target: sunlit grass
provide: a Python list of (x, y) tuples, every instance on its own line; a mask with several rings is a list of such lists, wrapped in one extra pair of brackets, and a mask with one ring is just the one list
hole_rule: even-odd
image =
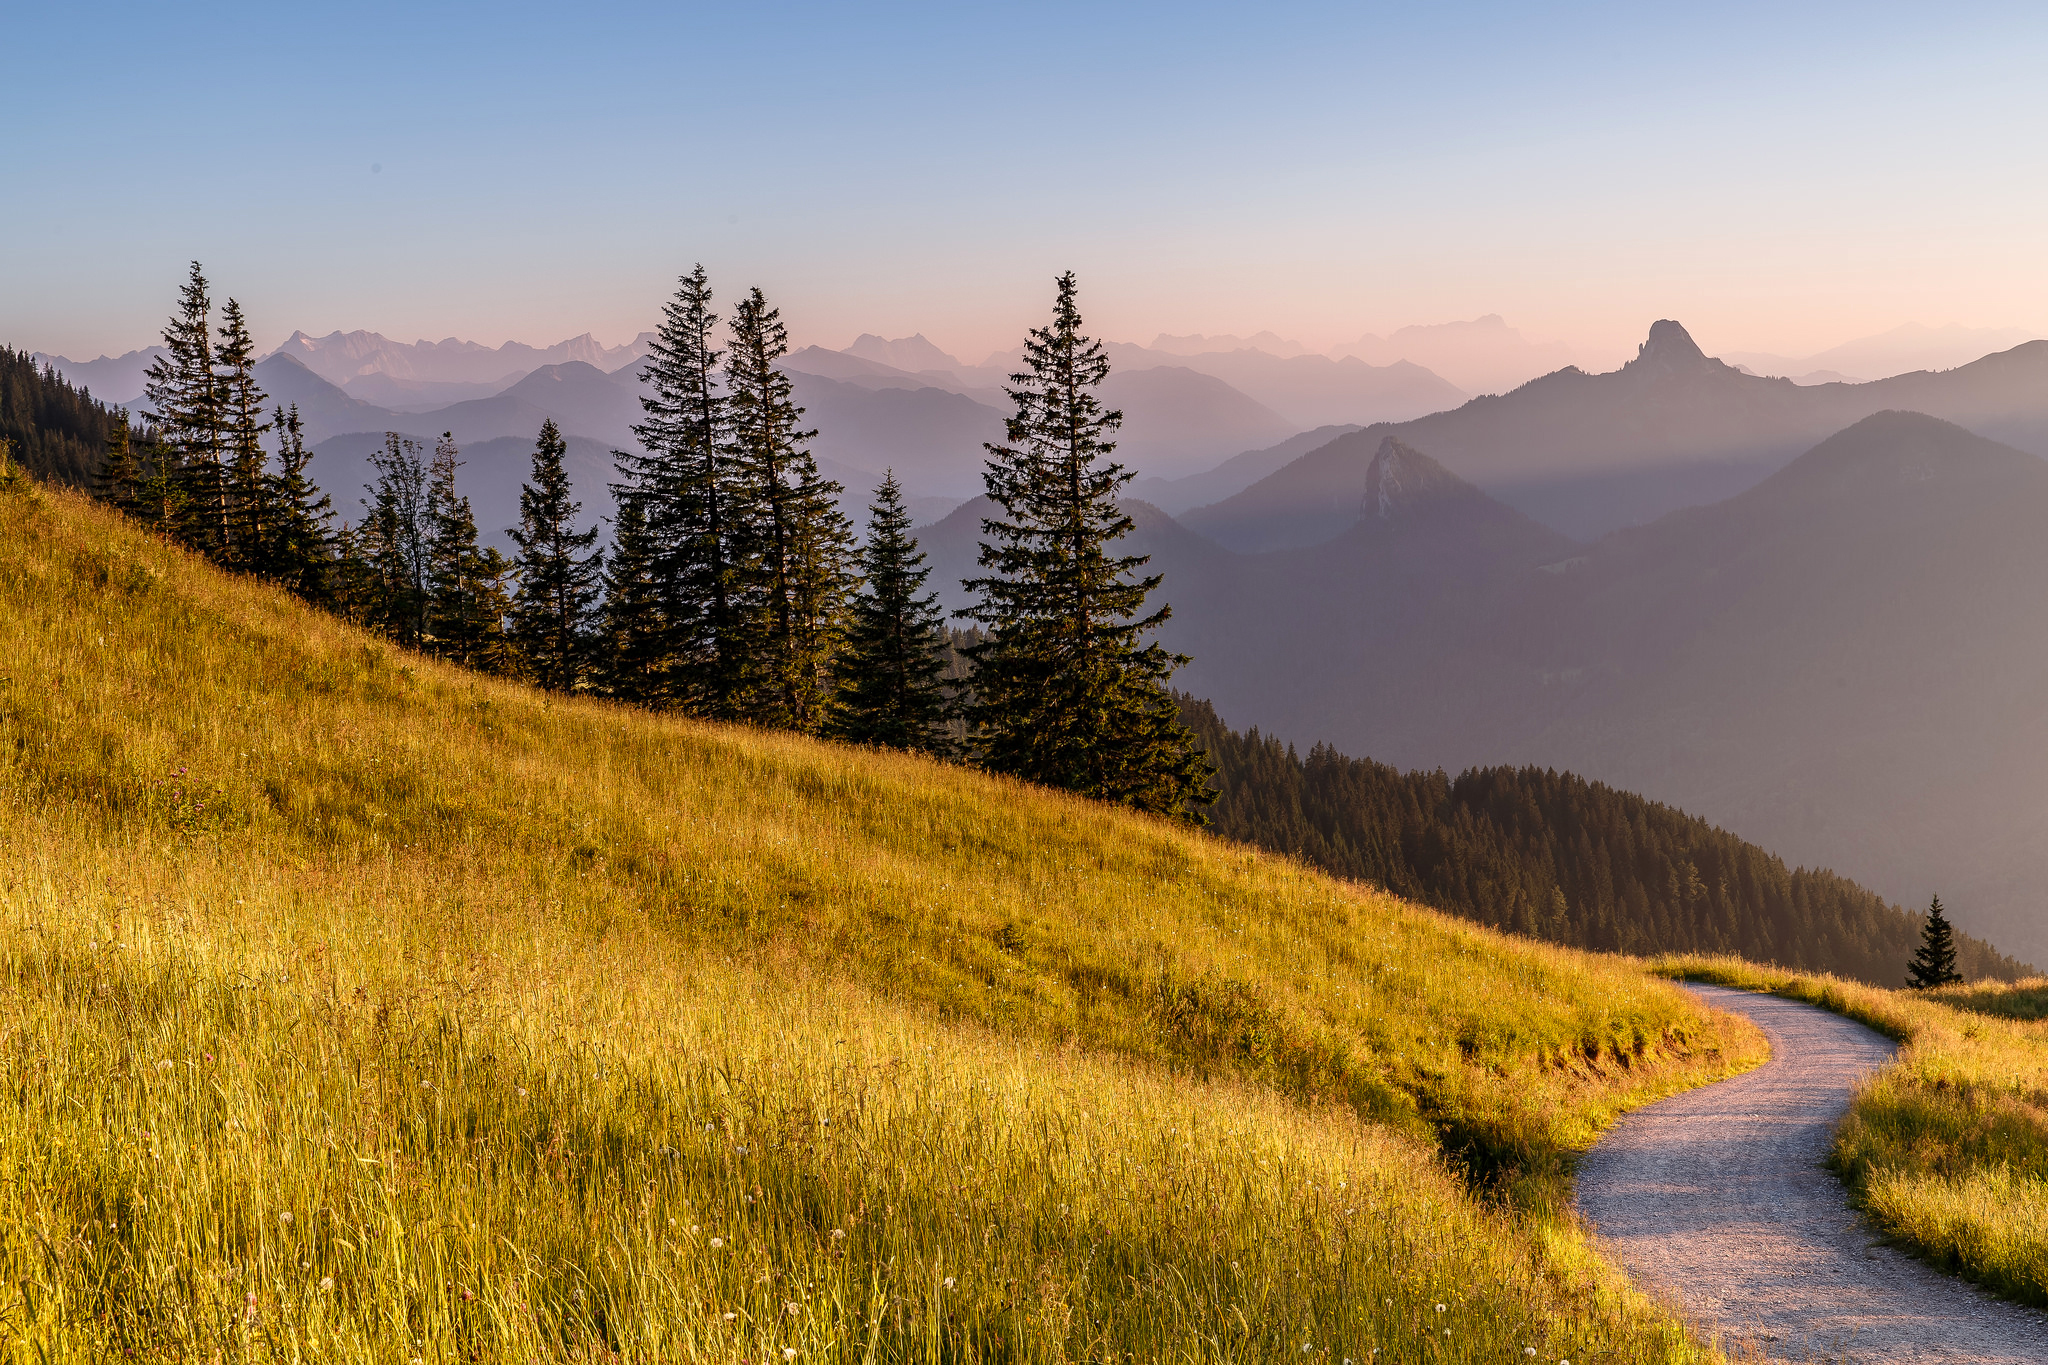
[(2048, 1022), (2041, 1019), (2048, 981), (1959, 985), (1924, 992), (1882, 990), (1827, 977), (1793, 975), (1730, 959), (1668, 958), (1654, 964), (1666, 974), (1799, 998), (1857, 1019), (1903, 1043), (1898, 1061), (1865, 1083), (1835, 1138), (1834, 1162), (1875, 1224), (1899, 1243), (2008, 1297), (2048, 1306)]
[(444, 1360), (1083, 1359), (1436, 1359), (1697, 1357), (1676, 1324), (1604, 1271), (1561, 1210), (1568, 1162), (1618, 1110), (1754, 1061), (1755, 1038), (1624, 962), (1511, 940), (1180, 828), (931, 762), (555, 699), (418, 660), (145, 538), (78, 498), (46, 492), (0, 497), (0, 1173), (0, 1334), (13, 1358)]

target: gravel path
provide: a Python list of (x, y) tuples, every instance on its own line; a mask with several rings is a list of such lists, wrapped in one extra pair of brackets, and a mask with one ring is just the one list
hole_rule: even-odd
[(1583, 1160), (1577, 1180), (1577, 1204), (1609, 1253), (1645, 1288), (1668, 1298), (1739, 1357), (1747, 1349), (1774, 1361), (1915, 1362), (2048, 1362), (2048, 1316), (1993, 1299), (1886, 1246), (1848, 1208), (1842, 1186), (1821, 1164), (1858, 1079), (1888, 1060), (1894, 1047), (1887, 1039), (1848, 1019), (1795, 1001), (1711, 987), (1687, 987), (1706, 1003), (1750, 1017), (1769, 1037), (1773, 1059), (1753, 1072), (1648, 1106), (1624, 1118)]

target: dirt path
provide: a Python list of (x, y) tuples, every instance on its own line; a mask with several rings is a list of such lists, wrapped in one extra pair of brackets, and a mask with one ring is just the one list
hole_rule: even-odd
[(1705, 1002), (1752, 1018), (1771, 1040), (1772, 1060), (1752, 1073), (1657, 1103), (1624, 1118), (1581, 1163), (1576, 1202), (1611, 1254), (1643, 1287), (1667, 1296), (1732, 1350), (1749, 1342), (1770, 1360), (1874, 1362), (2048, 1362), (2048, 1316), (1993, 1299), (1884, 1246), (1847, 1206), (1843, 1188), (1821, 1164), (1856, 1080), (1888, 1060), (1894, 1045), (1862, 1025), (1814, 1007), (1768, 996), (1708, 987), (1687, 987)]

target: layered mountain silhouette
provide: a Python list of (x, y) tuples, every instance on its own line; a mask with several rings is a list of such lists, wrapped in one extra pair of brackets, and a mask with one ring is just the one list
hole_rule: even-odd
[[(1232, 553), (1140, 503), (1129, 548), (1151, 555), (1173, 613), (1160, 639), (1194, 657), (1175, 682), (1232, 719), (1305, 746), (1320, 741), (1408, 769), (1525, 762), (1563, 768), (1681, 806), (1804, 865), (1833, 867), (1910, 906), (1938, 892), (1971, 930), (2030, 960), (2048, 954), (2048, 626), (2048, 462), (1921, 413), (1885, 411), (1829, 436), (1742, 494), (1579, 545), (1476, 488), (1401, 438), (1382, 433), (1359, 479), (1347, 528), (1322, 544), (1256, 554)], [(982, 508), (970, 505), (923, 533), (948, 605), (964, 602), (956, 580), (971, 573)]]
[(359, 377), (376, 376), (419, 384), (505, 384), (549, 364), (582, 363), (608, 372), (646, 354), (652, 335), (646, 332), (624, 346), (606, 347), (588, 333), (543, 349), (512, 341), (495, 348), (450, 337), (438, 342), (399, 343), (376, 333), (358, 330), (315, 338), (297, 330), (274, 353), (288, 355), (338, 386), (347, 387)]
[(1660, 321), (1630, 363), (1605, 375), (1564, 368), (1506, 394), (1478, 398), (1458, 408), (1398, 424), (1378, 424), (1313, 451), (1231, 498), (1186, 514), (1188, 525), (1232, 549), (1259, 550), (1311, 544), (1337, 536), (1355, 520), (1368, 464), (1385, 435), (1395, 435), (1503, 501), (1574, 538), (1591, 539), (1620, 527), (1648, 522), (1676, 508), (1720, 500), (1750, 486), (1826, 436), (1873, 412), (1896, 408), (1929, 412), (2035, 453), (2048, 455), (2048, 342), (2032, 342), (1946, 372), (1905, 374), (1873, 383), (1807, 386), (1751, 375), (1704, 355), (1678, 322)]

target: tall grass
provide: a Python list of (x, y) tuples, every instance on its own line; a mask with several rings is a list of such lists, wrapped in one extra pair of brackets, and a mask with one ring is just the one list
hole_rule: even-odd
[(1899, 1059), (1864, 1084), (1836, 1136), (1832, 1159), (1867, 1215), (1895, 1241), (2003, 1296), (2048, 1307), (2048, 1022), (2043, 1019), (2048, 980), (1960, 985), (1922, 992), (1878, 989), (1836, 979), (1786, 973), (1730, 959), (1667, 958), (1653, 964), (1665, 974), (1789, 996), (1848, 1015), (1903, 1043)]
[(1755, 1036), (1625, 963), (1510, 940), (1176, 827), (933, 763), (550, 698), (409, 656), (148, 539), (79, 498), (34, 490), (0, 497), (0, 1170), (0, 1338), (11, 1358), (446, 1360), (1035, 1360), (1325, 1358), (1698, 1357), (1678, 1325), (1604, 1272), (1558, 1209), (1569, 1158), (1619, 1109), (1753, 1062)]

